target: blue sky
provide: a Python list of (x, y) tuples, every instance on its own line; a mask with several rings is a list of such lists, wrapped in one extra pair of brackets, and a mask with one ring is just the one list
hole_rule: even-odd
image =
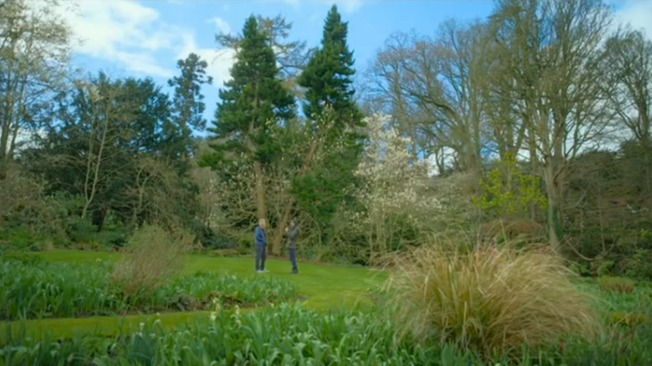
[[(73, 47), (73, 65), (87, 72), (95, 72), (101, 69), (115, 76), (151, 77), (162, 85), (172, 76), (176, 75), (175, 63), (190, 52), (196, 52), (209, 63), (209, 73), (215, 80), (214, 85), (205, 89), (207, 108), (206, 115), (210, 121), (217, 100), (217, 91), (223, 84), (233, 60), (233, 51), (218, 49), (214, 35), (219, 32), (240, 32), (244, 21), (251, 14), (270, 16), (282, 15), (293, 24), (291, 39), (305, 40), (309, 47), (317, 46), (320, 41), (324, 19), (331, 5), (336, 3), (344, 19), (349, 23), (349, 44), (354, 53), (357, 71), (361, 74), (389, 36), (394, 32), (414, 30), (421, 34), (433, 34), (441, 22), (448, 19), (469, 20), (488, 17), (493, 8), (493, 1), (487, 0), (286, 0), (68, 0), (75, 10), (65, 15), (79, 41)], [(617, 22), (627, 22), (638, 28), (644, 28), (652, 38), (652, 0), (621, 0), (610, 2), (615, 5)]]

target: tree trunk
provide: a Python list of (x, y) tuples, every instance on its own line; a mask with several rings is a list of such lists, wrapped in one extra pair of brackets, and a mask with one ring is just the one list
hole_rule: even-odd
[(550, 244), (553, 250), (558, 251), (561, 247), (558, 231), (558, 225), (559, 203), (558, 190), (555, 183), (555, 174), (553, 165), (551, 161), (544, 162), (544, 178), (546, 185), (547, 197), (548, 201), (547, 218), (548, 227)]
[(266, 215), (265, 194), (265, 189), (263, 173), (262, 164), (258, 161), (254, 161), (253, 165), (254, 169), (255, 179), (255, 191), (256, 199), (257, 215), (258, 219), (267, 219)]
[[(536, 147), (536, 142), (534, 136), (530, 136), (529, 139), (529, 156), (531, 169), (530, 174), (534, 175), (539, 171), (537, 154)], [(537, 209), (536, 211), (537, 204), (531, 199), (529, 206), (529, 216), (532, 221), (536, 221), (536, 216)]]
[(8, 159), (12, 159), (15, 153), (16, 145), (17, 138), (20, 131), (21, 119), (25, 117), (25, 105), (24, 101), (26, 97), (25, 94), (27, 82), (27, 75), (24, 75), (20, 81), (20, 85), (18, 93), (18, 101), (17, 99), (14, 113), (13, 126), (11, 134), (11, 141), (7, 155)]
[(295, 198), (290, 197), (282, 212), (277, 226), (274, 233), (272, 241), (272, 254), (277, 256), (281, 254), (281, 246), (283, 237), (284, 229), (288, 224), (291, 210), (295, 202)]
[[(272, 254), (275, 255), (280, 255), (284, 229), (289, 224), (289, 218), (292, 207), (295, 203), (294, 197), (290, 197), (283, 210), (273, 237)], [(297, 176), (299, 177), (303, 176), (312, 164), (313, 159), (319, 145), (319, 139), (315, 138), (310, 146), (303, 165), (300, 170)]]
[(9, 151), (9, 138), (11, 134), (12, 127), (14, 106), (13, 107), (12, 94), (6, 97), (7, 100), (4, 104), (2, 127), (0, 131), (0, 180), (7, 177), (8, 164), (11, 157)]
[[(92, 143), (94, 136), (92, 131), (89, 142), (89, 155), (87, 163), (87, 168), (84, 188), (85, 194), (85, 203), (82, 212), (81, 218), (84, 219), (88, 216), (88, 210), (97, 192), (97, 187), (100, 177), (100, 170), (104, 148), (106, 144), (107, 132), (109, 125), (108, 121), (110, 115), (108, 106), (104, 118), (104, 126), (101, 138), (99, 142), (100, 144), (96, 163), (91, 172), (92, 158), (93, 151), (92, 153), (93, 145)], [(89, 185), (89, 179), (90, 181), (90, 188)], [(94, 118), (96, 118), (94, 114)]]
[[(5, 91), (4, 100), (2, 107), (2, 118), (0, 132), (0, 180), (5, 179), (7, 174), (9, 158), (10, 158), (8, 149), (9, 147), (9, 137), (13, 120), (14, 104), (14, 89), (12, 86), (10, 73), (4, 77), (5, 82), (3, 87)], [(5, 66), (9, 73), (13, 68), (13, 63), (11, 57)], [(12, 50), (16, 43), (12, 43)]]

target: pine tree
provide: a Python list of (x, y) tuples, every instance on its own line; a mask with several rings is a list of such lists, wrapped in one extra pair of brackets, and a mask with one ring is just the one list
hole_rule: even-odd
[(355, 92), (352, 86), (352, 77), (355, 73), (353, 66), (354, 62), (353, 53), (349, 49), (346, 41), (348, 30), (348, 24), (343, 21), (334, 4), (326, 17), (321, 44), (321, 48), (317, 50), (299, 79), (299, 85), (306, 88), (306, 101), (303, 105), (303, 110), (306, 117), (314, 121), (319, 121), (326, 117), (326, 111), (332, 110), (333, 127), (342, 134), (347, 127), (362, 127), (362, 114), (357, 107), (353, 98)]
[(231, 70), (232, 79), (225, 83), (225, 87), (219, 93), (221, 100), (217, 107), (214, 124), (215, 128), (209, 130), (215, 134), (217, 143), (212, 145), (217, 154), (213, 156), (211, 165), (215, 168), (221, 163), (243, 156), (252, 162), (256, 183), (256, 193), (257, 214), (260, 219), (266, 217), (265, 196), (265, 189), (263, 177), (263, 167), (273, 161), (278, 148), (270, 136), (271, 125), (294, 118), (294, 97), (286, 90), (278, 77), (279, 71), (276, 65), (276, 59), (267, 35), (260, 30), (255, 17), (251, 15), (245, 23), (242, 36), (242, 41), (236, 55), (236, 61)]
[[(352, 86), (352, 78), (355, 73), (353, 54), (349, 49), (347, 43), (348, 24), (343, 22), (336, 6), (333, 6), (326, 17), (320, 48), (315, 51), (306, 68), (299, 77), (298, 84), (306, 90), (303, 110), (307, 120), (307, 127), (314, 136), (308, 149), (302, 169), (292, 183), (294, 196), (300, 208), (310, 213), (322, 226), (322, 232), (327, 232), (334, 214), (340, 205), (350, 197), (346, 197), (346, 190), (354, 181), (354, 172), (362, 152), (362, 136), (359, 131), (364, 126), (363, 117), (354, 100), (355, 91)], [(282, 214), (279, 227), (286, 225), (292, 205), (288, 204)], [(281, 246), (276, 234), (272, 252), (278, 254)], [(314, 161), (317, 155), (322, 157), (317, 165)]]
[(181, 72), (179, 76), (174, 77), (168, 81), (168, 85), (174, 88), (173, 109), (173, 122), (176, 128), (174, 135), (168, 137), (175, 146), (174, 152), (180, 151), (182, 161), (186, 161), (193, 149), (192, 132), (192, 128), (201, 131), (206, 128), (206, 121), (202, 115), (205, 109), (204, 96), (201, 92), (202, 85), (207, 84), (212, 84), (212, 77), (206, 75), (207, 62), (194, 53), (190, 53), (185, 60), (179, 59), (176, 65)]

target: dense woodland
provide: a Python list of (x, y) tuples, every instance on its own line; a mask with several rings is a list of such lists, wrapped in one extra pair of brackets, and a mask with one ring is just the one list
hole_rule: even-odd
[(506, 237), (524, 243), (542, 242), (565, 255), (582, 275), (614, 274), (652, 279), (652, 43), (641, 31), (614, 23), (613, 9), (600, 0), (497, 0), (491, 17), (471, 22), (451, 20), (433, 28), (432, 34), (395, 33), (381, 46), (373, 61), (364, 70), (354, 70), (354, 50), (347, 44), (347, 24), (334, 5), (325, 17), (321, 44), (310, 45), (294, 38), (289, 19), (250, 16), (239, 34), (218, 34), (216, 47), (229, 47), (237, 52), (230, 79), (221, 86), (215, 116), (205, 116), (204, 92), (213, 79), (206, 73), (207, 62), (193, 53), (178, 62), (177, 75), (161, 86), (151, 79), (75, 71), (69, 60), (73, 35), (67, 25), (45, 6), (30, 8), (27, 0), (0, 0), (0, 243), (3, 249), (45, 250), (54, 246), (121, 248), (135, 228), (148, 223), (194, 236), (197, 249), (230, 249), (234, 252), (250, 253), (257, 218), (269, 218), (272, 253), (283, 253), (283, 229), (294, 215), (303, 223), (299, 252), (306, 258), (373, 264), (384, 254), (412, 247), (431, 237), (458, 238), (460, 245), (486, 241), (503, 242)]

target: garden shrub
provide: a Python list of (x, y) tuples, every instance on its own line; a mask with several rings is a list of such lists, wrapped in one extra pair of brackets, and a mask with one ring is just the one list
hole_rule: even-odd
[(146, 225), (136, 230), (125, 248), (125, 256), (116, 266), (112, 276), (113, 280), (121, 285), (126, 294), (136, 294), (144, 292), (151, 292), (162, 284), (173, 275), (179, 273), (183, 267), (184, 254), (190, 249), (193, 241), (192, 237), (183, 230), (179, 230), (175, 233), (171, 233), (155, 225)]
[[(652, 279), (652, 250), (646, 249), (636, 249), (632, 254), (626, 257), (623, 261), (623, 268), (622, 272), (628, 277), (643, 279)], [(641, 237), (643, 237), (647, 231), (642, 231)]]
[(460, 349), (470, 349), (487, 358), (496, 353), (501, 354), (510, 352), (516, 357), (526, 343), (532, 352), (548, 345), (565, 335), (578, 335), (588, 338), (598, 334), (601, 327), (600, 319), (591, 307), (592, 297), (578, 290), (572, 281), (574, 274), (564, 266), (562, 259), (554, 253), (537, 250), (517, 250), (510, 246), (498, 249), (493, 247), (479, 247), (465, 253), (455, 250), (445, 250), (433, 245), (426, 245), (402, 255), (397, 255), (391, 262), (393, 270), (385, 286), (389, 313), (402, 327), (402, 334), (410, 334), (426, 343), (444, 344), (453, 343)]

